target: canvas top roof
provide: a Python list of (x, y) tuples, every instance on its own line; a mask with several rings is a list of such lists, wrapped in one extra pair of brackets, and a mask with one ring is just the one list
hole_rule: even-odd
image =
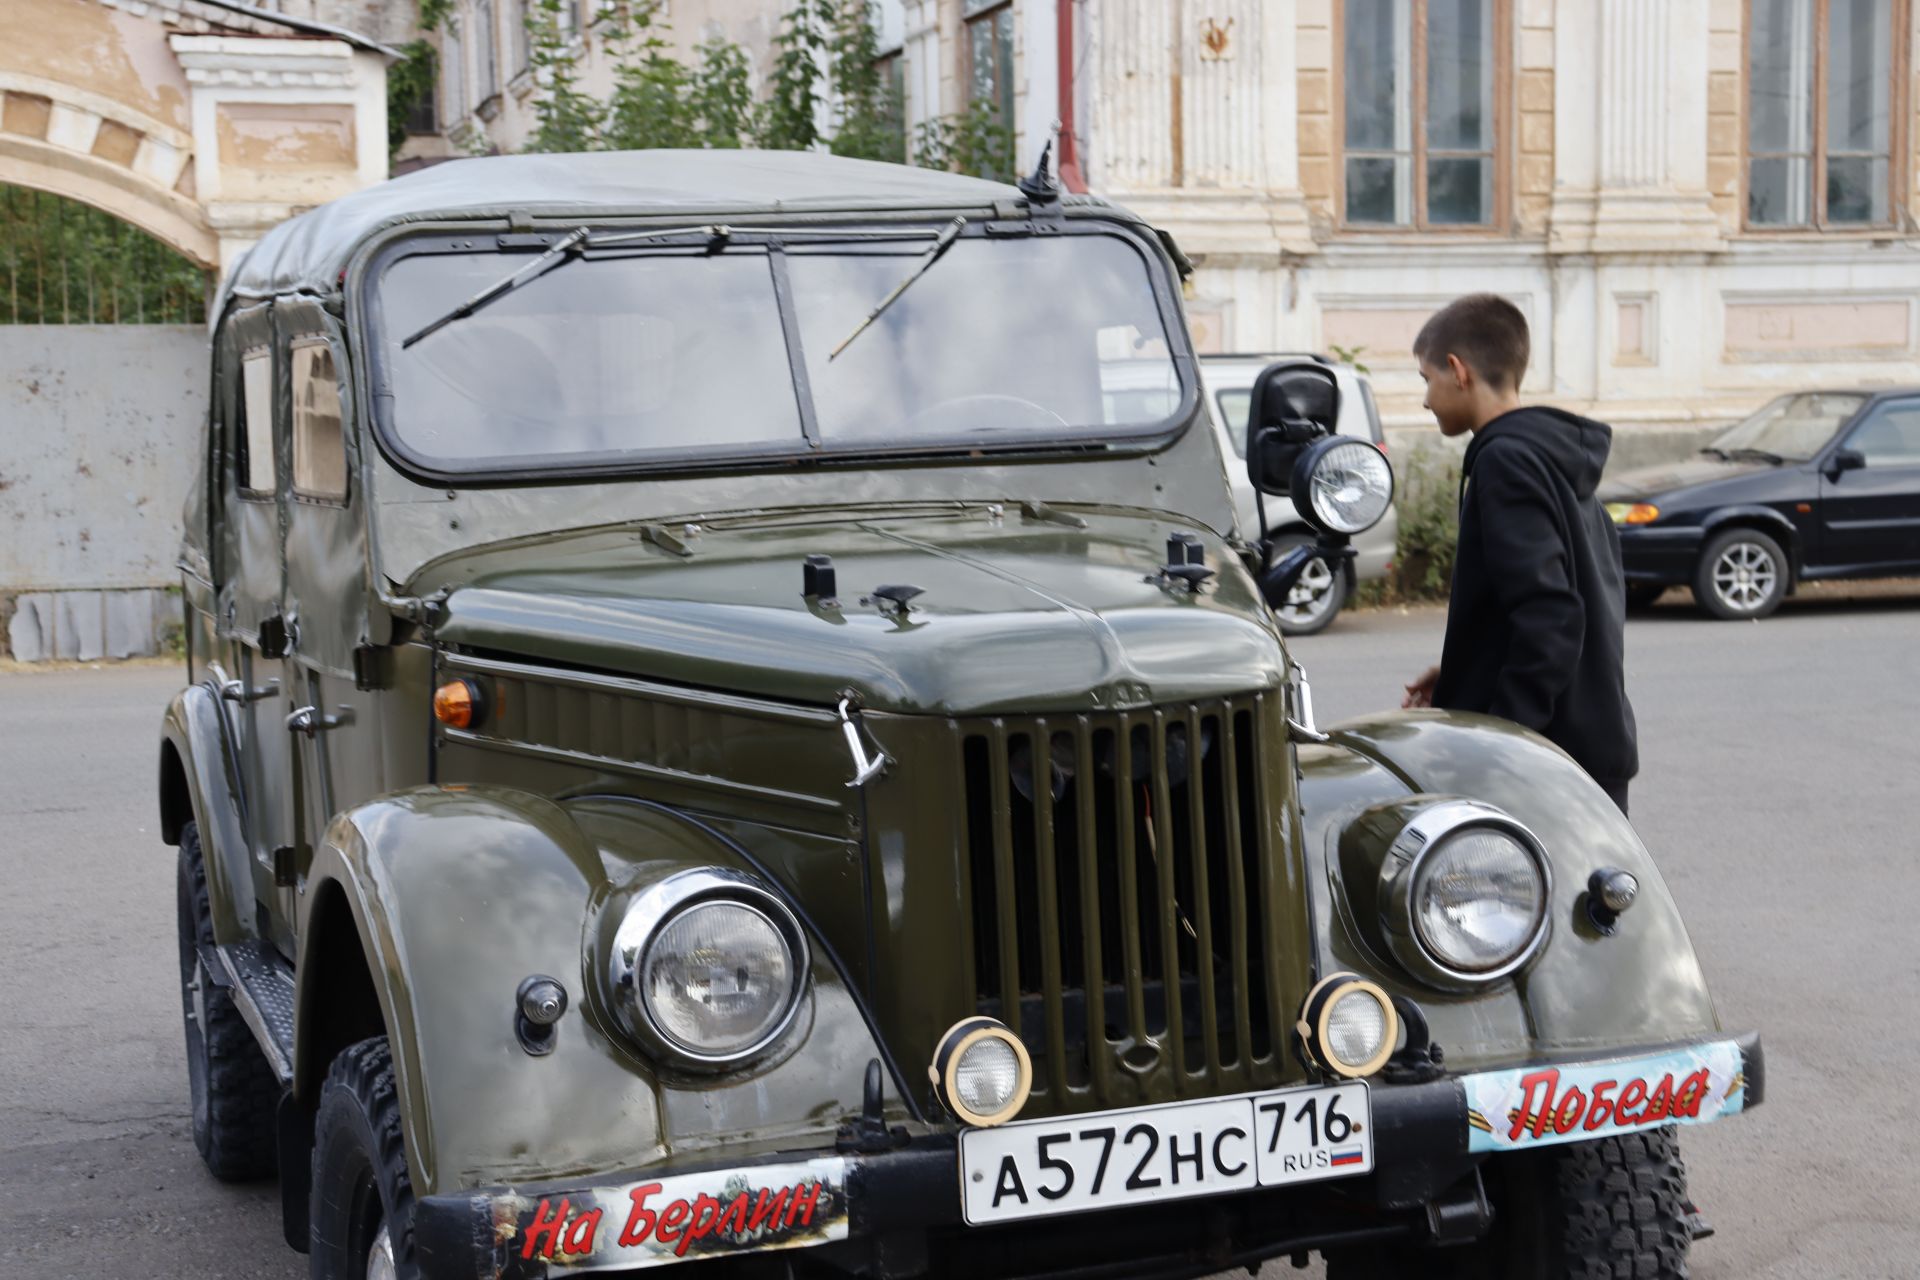
[[(229, 297), (256, 298), (294, 293), (327, 294), (337, 291), (342, 273), (361, 242), (378, 231), (409, 222), (504, 218), (523, 213), (535, 218), (604, 219), (682, 214), (699, 218), (795, 213), (988, 209), (1026, 199), (1013, 185), (899, 164), (850, 159), (813, 151), (659, 150), (480, 157), (443, 163), (356, 192), (294, 217), (274, 228), (239, 261), (223, 285), (222, 310)], [(1076, 204), (1094, 203), (1085, 197), (1069, 197)]]

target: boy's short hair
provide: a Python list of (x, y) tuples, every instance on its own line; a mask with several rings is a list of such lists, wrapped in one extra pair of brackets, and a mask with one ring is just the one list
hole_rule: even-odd
[(1449, 354), (1457, 357), (1495, 390), (1518, 390), (1530, 359), (1530, 338), (1526, 317), (1514, 304), (1492, 293), (1474, 293), (1457, 298), (1430, 317), (1417, 335), (1412, 348), (1416, 358), (1431, 366), (1441, 366)]

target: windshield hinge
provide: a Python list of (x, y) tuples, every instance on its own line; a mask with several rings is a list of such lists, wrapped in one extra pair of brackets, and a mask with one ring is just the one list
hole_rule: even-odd
[(1019, 507), (1024, 518), (1031, 521), (1058, 524), (1069, 528), (1084, 529), (1088, 527), (1085, 519), (1077, 515), (1057, 510), (1040, 500), (1030, 499), (1020, 501)]
[(689, 559), (694, 554), (691, 546), (678, 535), (661, 526), (650, 524), (640, 525), (638, 536), (641, 540), (673, 555)]
[(509, 230), (518, 233), (525, 233), (533, 230), (533, 218), (528, 210), (510, 210), (507, 216)]

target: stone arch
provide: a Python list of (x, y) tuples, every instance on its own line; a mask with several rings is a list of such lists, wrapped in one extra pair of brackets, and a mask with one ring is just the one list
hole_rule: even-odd
[(387, 177), (385, 70), (398, 53), (346, 31), (273, 13), (233, 0), (0, 0), (0, 181), (78, 200), (121, 218), (208, 269), (223, 269), (272, 225), (299, 211)]
[(219, 266), (219, 238), (193, 194), (192, 136), (119, 103), (68, 84), (0, 69), (0, 182), (46, 191), (99, 208), (141, 229), (208, 270)]

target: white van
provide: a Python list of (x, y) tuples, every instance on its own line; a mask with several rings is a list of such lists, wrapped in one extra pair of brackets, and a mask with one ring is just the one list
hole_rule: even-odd
[[(1385, 453), (1386, 445), (1379, 415), (1367, 378), (1348, 364), (1334, 362), (1322, 356), (1235, 354), (1198, 357), (1209, 409), (1230, 458), (1244, 459), (1251, 390), (1260, 372), (1276, 360), (1314, 360), (1333, 369), (1341, 393), (1337, 432), (1371, 442)], [(1311, 635), (1325, 628), (1335, 618), (1356, 582), (1385, 577), (1393, 560), (1397, 537), (1397, 515), (1392, 509), (1377, 525), (1351, 540), (1356, 554), (1343, 571), (1320, 560), (1309, 565), (1285, 605), (1275, 611), (1284, 634)], [(1288, 503), (1268, 501), (1267, 510), (1275, 558), (1296, 545), (1313, 543), (1314, 535)], [(1251, 531), (1259, 526), (1254, 490), (1244, 468), (1229, 466), (1229, 476), (1242, 526)]]

